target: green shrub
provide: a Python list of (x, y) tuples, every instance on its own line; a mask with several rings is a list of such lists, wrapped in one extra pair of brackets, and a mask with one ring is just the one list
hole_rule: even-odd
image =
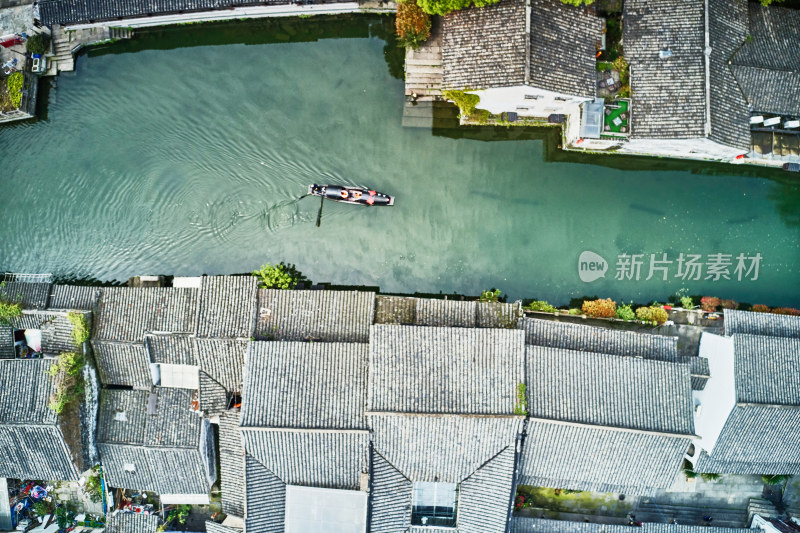
[(524, 416), (528, 415), (527, 410), (526, 385), (522, 383), (518, 383), (516, 391), (516, 403), (514, 409), (514, 415), (520, 415)]
[(9, 324), (11, 320), (22, 315), (22, 308), (19, 303), (11, 302), (5, 300), (0, 298), (0, 323), (5, 324)]
[(632, 308), (630, 304), (623, 304), (618, 307), (615, 314), (615, 317), (621, 320), (630, 321), (635, 319), (636, 315)]
[(576, 6), (586, 5), (590, 5), (595, 1), (593, 0), (561, 0), (562, 2), (563, 3)]
[(764, 474), (766, 475), (762, 475), (762, 482), (768, 485), (777, 485), (782, 483), (788, 479), (788, 476), (784, 475), (768, 475)]
[(449, 90), (442, 93), (445, 98), (454, 102), (459, 108), (461, 115), (465, 117), (472, 115), (480, 101), (480, 97), (477, 95), (458, 90)]
[(451, 12), (469, 7), (473, 5), (476, 7), (482, 7), (493, 4), (500, 0), (417, 0), (417, 4), (427, 13), (431, 15), (444, 15)]
[(41, 33), (35, 33), (37, 34), (30, 35), (26, 43), (26, 50), (32, 54), (45, 54), (48, 50), (50, 39), (49, 35)]
[(684, 459), (683, 464), (683, 471), (687, 478), (688, 479), (692, 479), (697, 477), (700, 473), (695, 472), (692, 464), (688, 460)]
[(14, 107), (19, 108), (21, 104), (22, 94), (22, 89), (24, 81), (23, 73), (18, 71), (9, 75), (6, 81), (9, 97)]
[(479, 299), (480, 302), (497, 302), (500, 300), (501, 290), (492, 289), (487, 291), (483, 291)]
[(559, 310), (545, 301), (533, 301), (527, 305), (526, 309), (533, 311), (538, 311), (545, 312), (554, 313)]
[(102, 485), (100, 477), (98, 472), (94, 471), (87, 479), (85, 487), (85, 490), (89, 496), (92, 502), (96, 503), (100, 503), (102, 500)]
[(67, 316), (73, 327), (72, 336), (72, 340), (77, 346), (81, 346), (85, 342), (89, 340), (90, 336), (90, 330), (88, 322), (84, 314), (80, 312), (70, 311)]
[(53, 393), (47, 406), (59, 415), (67, 405), (75, 400), (79, 400), (83, 393), (83, 383), (82, 370), (86, 360), (80, 354), (71, 352), (65, 352), (60, 355), (57, 361), (49, 368), (48, 373), (55, 378), (55, 385)]
[(718, 480), (721, 476), (721, 474), (717, 473), (703, 473), (701, 474), (700, 474), (702, 479), (706, 481), (713, 481)]
[(476, 122), (481, 125), (487, 124), (490, 117), (490, 111), (483, 109), (475, 109), (472, 114), (468, 115), (470, 120)]
[(681, 296), (680, 301), (681, 307), (685, 309), (690, 310), (694, 308), (694, 303), (692, 298), (688, 296)]
[(573, 308), (572, 308), (568, 310), (568, 314), (571, 315), (579, 315), (583, 314), (581, 309)]
[(641, 307), (636, 310), (636, 317), (640, 320), (660, 325), (664, 323), (668, 320), (668, 313), (662, 308), (656, 305), (648, 307)]
[(164, 524), (168, 524), (175, 520), (176, 520), (181, 524), (185, 523), (191, 509), (191, 505), (178, 505), (177, 507), (169, 511)]
[(725, 299), (721, 300), (721, 306), (725, 309), (734, 309), (734, 310), (739, 308), (739, 304), (736, 301), (728, 299)]
[(295, 267), (295, 265), (282, 263), (274, 266), (268, 263), (264, 265), (258, 270), (252, 272), (252, 275), (257, 277), (259, 281), (259, 288), (270, 289), (294, 289), (298, 283), (307, 280)]
[(617, 309), (616, 301), (615, 302), (609, 298), (605, 299), (599, 299), (592, 301), (584, 301), (582, 307), (583, 313), (591, 317), (609, 318), (614, 317)]

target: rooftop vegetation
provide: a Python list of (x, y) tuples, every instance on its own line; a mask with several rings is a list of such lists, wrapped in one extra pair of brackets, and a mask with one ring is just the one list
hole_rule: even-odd
[(79, 399), (83, 393), (83, 379), (82, 372), (85, 361), (82, 355), (72, 352), (66, 352), (61, 354), (55, 363), (49, 368), (49, 374), (55, 378), (55, 388), (49, 402), (48, 407), (58, 414), (61, 414), (67, 405), (74, 401)]
[(397, 13), (395, 21), (396, 32), (398, 37), (398, 43), (402, 46), (416, 49), (426, 42), (430, 35), (431, 25), (430, 15), (424, 12), (423, 9), (411, 0), (405, 0), (397, 3)]
[(265, 264), (258, 270), (252, 272), (252, 275), (258, 277), (258, 284), (259, 288), (268, 289), (285, 289), (283, 290), (295, 289), (299, 283), (306, 281), (308, 280), (301, 272), (297, 270), (294, 264), (288, 264), (281, 262), (280, 264), (273, 266), (269, 263)]

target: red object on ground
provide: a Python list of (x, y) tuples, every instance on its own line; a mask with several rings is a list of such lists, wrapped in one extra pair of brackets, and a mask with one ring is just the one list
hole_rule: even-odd
[(736, 160), (740, 160), (745, 158), (745, 154), (740, 154), (735, 157)]
[(18, 38), (12, 38), (14, 39), (10, 39), (0, 42), (0, 44), (5, 48), (9, 48), (17, 44), (21, 44), (22, 40)]
[(668, 311), (673, 309), (671, 305), (665, 305), (664, 304), (663, 309)]

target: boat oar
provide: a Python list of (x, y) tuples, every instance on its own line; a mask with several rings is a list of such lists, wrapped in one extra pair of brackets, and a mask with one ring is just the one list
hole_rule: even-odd
[(308, 196), (310, 196), (310, 194), (305, 194), (303, 195), (297, 199), (298, 201), (303, 199)]
[(321, 219), (322, 209), (324, 202), (324, 196), (322, 196), (317, 218), (316, 221), (316, 226), (320, 228)]

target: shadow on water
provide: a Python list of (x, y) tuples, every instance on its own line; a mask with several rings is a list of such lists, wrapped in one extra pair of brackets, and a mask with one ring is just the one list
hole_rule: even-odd
[(327, 39), (360, 38), (379, 38), (385, 42), (384, 55), (390, 73), (394, 78), (403, 79), (404, 71), (404, 49), (398, 45), (394, 27), (394, 17), (374, 14), (339, 14), (335, 15), (319, 15), (311, 17), (269, 17), (256, 19), (188, 24), (136, 29), (134, 38), (89, 48), (85, 53), (88, 57), (110, 54), (133, 53), (145, 50), (168, 50), (185, 47), (236, 44), (254, 45), (309, 42)]

